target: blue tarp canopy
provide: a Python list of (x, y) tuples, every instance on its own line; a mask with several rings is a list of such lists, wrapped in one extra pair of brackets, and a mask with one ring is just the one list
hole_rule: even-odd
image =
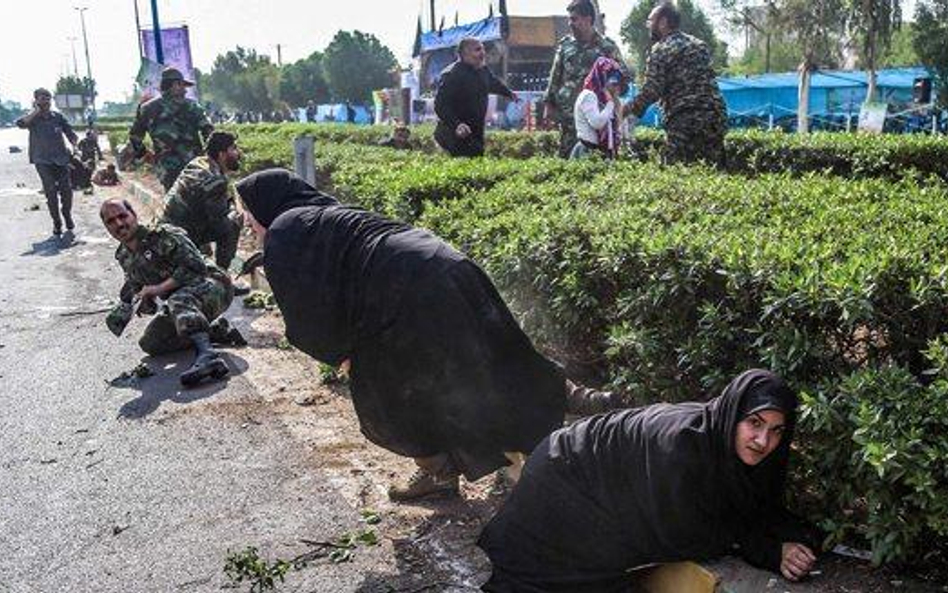
[[(728, 107), (729, 114), (762, 117), (770, 115), (780, 116), (793, 114), (797, 111), (798, 93), (798, 74), (793, 72), (741, 77), (718, 78), (718, 83)], [(857, 113), (865, 99), (869, 75), (864, 71), (817, 71), (812, 74), (809, 107), (810, 114), (848, 114)], [(923, 67), (879, 70), (876, 74), (880, 100), (892, 103), (905, 103), (911, 101), (913, 85), (917, 79), (931, 77)]]
[[(738, 77), (719, 77), (718, 83), (727, 107), (729, 117), (778, 118), (796, 116), (798, 101), (798, 73), (787, 72)], [(811, 78), (809, 114), (816, 117), (850, 117), (858, 114), (866, 96), (869, 75), (864, 71), (815, 71)], [(912, 67), (879, 70), (877, 74), (878, 100), (896, 105), (911, 103), (914, 83), (918, 79), (931, 77), (930, 73), (923, 67)], [(647, 125), (656, 125), (658, 117), (658, 109), (653, 104), (647, 111), (641, 121)]]
[(421, 35), (421, 52), (425, 53), (447, 48), (454, 48), (463, 38), (472, 37), (484, 42), (502, 39), (502, 17), (491, 17), (483, 20), (438, 31), (430, 31)]

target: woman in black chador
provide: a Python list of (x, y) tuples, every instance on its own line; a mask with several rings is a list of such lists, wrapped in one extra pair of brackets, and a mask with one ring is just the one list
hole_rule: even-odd
[(720, 396), (706, 403), (661, 404), (591, 417), (549, 435), (529, 456), (519, 483), (477, 542), (493, 561), (493, 575), (483, 590), (496, 593), (581, 592), (585, 593), (626, 592), (630, 586), (629, 570), (643, 565), (709, 558), (736, 552), (754, 565), (781, 573), (790, 580), (799, 580), (811, 571), (821, 539), (817, 530), (790, 514), (783, 505), (784, 484), (797, 404), (796, 396), (779, 377), (767, 371), (750, 370), (733, 380)]
[(293, 345), (322, 362), (337, 366), (349, 361), (351, 394), (363, 434), (372, 442), (396, 453), (414, 458), (420, 469), (409, 481), (388, 491), (395, 501), (441, 492), (457, 492), (459, 474), (472, 481), (508, 464), (506, 453), (528, 453), (544, 437), (562, 424), (566, 402), (564, 378), (558, 366), (538, 353), (514, 319), (487, 276), (473, 262), (430, 233), (339, 202), (288, 171), (274, 169), (254, 174), (237, 183), (238, 193), (252, 217), (251, 224), (264, 238), (264, 264), (273, 293), (285, 320), (287, 337)]

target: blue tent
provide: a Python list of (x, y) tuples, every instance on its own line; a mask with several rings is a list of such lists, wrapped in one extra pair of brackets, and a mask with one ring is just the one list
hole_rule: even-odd
[[(739, 77), (718, 77), (718, 84), (727, 105), (729, 118), (733, 121), (750, 119), (767, 120), (795, 119), (798, 105), (798, 73), (788, 72)], [(844, 125), (837, 122), (858, 116), (862, 104), (865, 100), (869, 77), (865, 71), (817, 71), (812, 74), (809, 104), (809, 113), (814, 119), (834, 125)], [(877, 72), (878, 99), (898, 107), (910, 104), (913, 98), (913, 87), (917, 79), (931, 77), (926, 69), (919, 67), (881, 70)], [(658, 112), (653, 105), (646, 114), (642, 122), (649, 125), (656, 125)]]
[(494, 41), (502, 39), (502, 17), (491, 17), (468, 24), (453, 27), (437, 31), (432, 31), (421, 34), (420, 53), (426, 53), (444, 49), (454, 49), (461, 40), (468, 37), (474, 38), (483, 42)]
[[(727, 104), (730, 116), (780, 117), (796, 113), (798, 104), (798, 76), (796, 72), (754, 76), (719, 78), (718, 82)], [(868, 77), (865, 71), (816, 71), (812, 77), (808, 112), (815, 117), (857, 114), (867, 95)], [(882, 70), (876, 74), (880, 101), (898, 105), (911, 103), (914, 83), (917, 79), (931, 77), (925, 68), (899, 68)]]
[[(344, 103), (336, 104), (321, 104), (317, 106), (315, 122), (347, 122), (347, 109)], [(367, 109), (360, 105), (352, 105), (354, 112), (354, 119), (352, 123), (361, 124), (370, 124), (374, 122), (373, 114)]]

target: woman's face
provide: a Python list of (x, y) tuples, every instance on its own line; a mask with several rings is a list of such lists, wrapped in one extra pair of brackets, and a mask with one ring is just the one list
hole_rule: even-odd
[(737, 455), (744, 464), (754, 466), (760, 463), (779, 446), (785, 429), (785, 416), (783, 412), (775, 410), (764, 410), (750, 414), (738, 423), (735, 434), (735, 448)]
[(254, 218), (249, 209), (247, 209), (244, 203), (244, 213), (247, 220), (262, 246), (266, 238), (267, 229)]

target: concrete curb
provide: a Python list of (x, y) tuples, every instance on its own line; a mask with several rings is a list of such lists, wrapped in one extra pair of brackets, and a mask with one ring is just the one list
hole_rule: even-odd
[(164, 205), (163, 196), (157, 193), (139, 181), (131, 178), (127, 174), (124, 180), (125, 189), (135, 201), (142, 205), (145, 210), (154, 218), (158, 218), (162, 215)]

